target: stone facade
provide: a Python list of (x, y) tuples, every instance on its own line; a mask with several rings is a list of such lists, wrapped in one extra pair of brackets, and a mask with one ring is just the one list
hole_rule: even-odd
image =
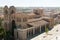
[[(13, 27), (12, 25), (15, 25), (13, 24), (12, 23), (13, 20), (15, 23), (16, 28), (13, 30), (15, 39), (24, 40), (28, 40), (29, 37), (34, 35), (38, 33), (42, 33), (40, 32), (45, 31), (45, 27), (47, 26), (48, 28), (47, 24), (48, 26), (49, 24), (50, 23), (44, 20), (43, 19), (42, 17), (44, 13), (44, 10), (42, 9), (34, 9), (32, 14), (25, 14), (21, 12), (16, 12), (16, 8), (13, 6), (12, 5), (9, 9), (6, 5), (4, 8), (4, 26), (6, 30), (7, 31), (11, 31)], [(30, 21), (29, 22), (29, 20), (30, 20)]]

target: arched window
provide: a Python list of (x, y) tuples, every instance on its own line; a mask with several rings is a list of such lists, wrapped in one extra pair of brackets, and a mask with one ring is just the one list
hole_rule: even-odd
[(15, 28), (16, 28), (16, 25), (15, 20), (12, 20), (12, 27)]
[(17, 18), (17, 21), (20, 22), (21, 22), (21, 18)]
[(28, 20), (25, 18), (23, 18), (23, 22), (26, 22)]
[(11, 10), (11, 14), (15, 13), (14, 10)]
[(14, 6), (10, 6), (9, 11), (12, 15), (14, 12), (15, 14), (16, 10)]
[(8, 10), (5, 10), (4, 13), (7, 14), (8, 14)]
[(8, 6), (5, 6), (4, 9), (4, 13), (7, 14), (8, 14)]

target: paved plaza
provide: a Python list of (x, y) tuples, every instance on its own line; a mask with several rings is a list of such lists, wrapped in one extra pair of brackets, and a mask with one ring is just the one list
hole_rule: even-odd
[(45, 32), (31, 39), (32, 40), (60, 40), (60, 24), (56, 24), (58, 25), (55, 25), (53, 29), (48, 32), (48, 36)]

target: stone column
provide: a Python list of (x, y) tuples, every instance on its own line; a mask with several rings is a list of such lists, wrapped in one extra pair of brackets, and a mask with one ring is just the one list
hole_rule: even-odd
[(32, 37), (32, 28), (30, 28), (30, 34)]
[(27, 36), (29, 37), (29, 30), (27, 30), (28, 34)]
[(58, 20), (58, 25), (59, 23), (59, 18)]
[(17, 39), (17, 29), (14, 29), (14, 38)]
[(35, 26), (33, 29), (33, 36), (35, 33)]
[(37, 32), (37, 27), (35, 27), (35, 35)]
[(32, 33), (31, 29), (31, 27), (29, 31), (30, 31), (30, 37), (31, 35), (31, 31)]
[(27, 40), (27, 30), (21, 29), (22, 30), (18, 30), (18, 34), (19, 40)]
[(45, 25), (45, 31), (46, 29), (46, 23)]
[(40, 27), (40, 34), (41, 32), (41, 25)]
[(31, 33), (33, 37), (33, 28), (31, 28), (32, 33)]
[(22, 34), (22, 38), (23, 40), (27, 40), (27, 31), (25, 30), (23, 30)]

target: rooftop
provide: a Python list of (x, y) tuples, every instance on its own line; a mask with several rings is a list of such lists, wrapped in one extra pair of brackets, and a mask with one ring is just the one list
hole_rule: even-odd
[(47, 24), (49, 23), (43, 20), (39, 20), (41, 21), (37, 21), (29, 23), (27, 23), (33, 26), (33, 27), (38, 26), (42, 26), (46, 24)]

